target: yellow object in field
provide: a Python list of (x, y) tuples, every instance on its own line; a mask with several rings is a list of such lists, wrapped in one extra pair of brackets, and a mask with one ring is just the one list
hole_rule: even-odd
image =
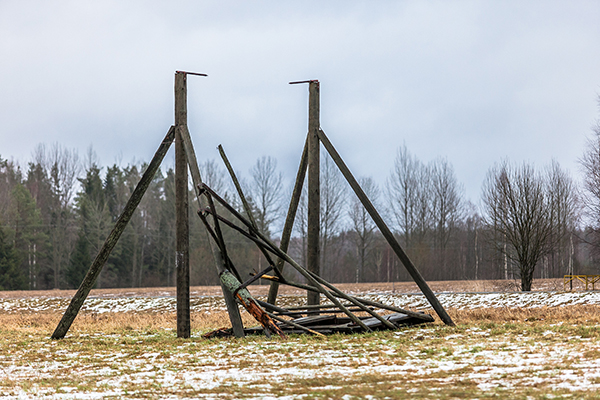
[(585, 290), (589, 290), (588, 288), (591, 283), (592, 290), (595, 290), (595, 283), (600, 280), (600, 275), (565, 275), (563, 283), (565, 291), (568, 283), (570, 283), (570, 290), (572, 290), (572, 283), (574, 280), (578, 280), (585, 284)]

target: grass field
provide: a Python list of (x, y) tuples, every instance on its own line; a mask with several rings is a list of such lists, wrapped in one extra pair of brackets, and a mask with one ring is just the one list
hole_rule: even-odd
[[(165, 293), (142, 291), (122, 296), (116, 291), (112, 293), (96, 293), (64, 339), (57, 341), (48, 339), (69, 300), (68, 293), (7, 293), (0, 297), (0, 398), (96, 399), (105, 398), (321, 398), (346, 399), (363, 398), (464, 399), (481, 398), (542, 399), (550, 398), (595, 399), (600, 388), (600, 297), (593, 292), (566, 293), (558, 292), (541, 292), (529, 294), (506, 293), (501, 297), (477, 292), (465, 300), (465, 294), (447, 293), (439, 296), (458, 326), (448, 327), (439, 323), (393, 331), (356, 335), (336, 335), (325, 338), (293, 336), (286, 340), (256, 336), (241, 340), (227, 339), (206, 340), (199, 337), (203, 332), (229, 324), (221, 300), (208, 294), (193, 300), (193, 336), (184, 341), (175, 337), (174, 300)], [(390, 303), (424, 309), (417, 297), (355, 288)], [(292, 303), (302, 301), (298, 295), (288, 294), (281, 301)]]

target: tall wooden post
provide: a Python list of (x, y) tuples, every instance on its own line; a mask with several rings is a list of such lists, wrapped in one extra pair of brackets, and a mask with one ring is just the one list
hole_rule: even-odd
[[(189, 273), (189, 235), (188, 180), (188, 166), (183, 139), (179, 129), (177, 128), (175, 142), (175, 198), (176, 208), (176, 262), (177, 284), (177, 337), (184, 338), (189, 338), (191, 333), (190, 314)], [(175, 127), (187, 126), (187, 94), (186, 73), (176, 72), (175, 77)]]
[[(320, 247), (319, 243), (320, 229), (320, 146), (318, 134), (320, 127), (319, 114), (320, 110), (319, 97), (320, 88), (318, 81), (314, 80), (309, 82), (309, 112), (308, 135), (308, 208), (307, 231), (307, 270), (319, 276), (320, 276)], [(307, 295), (307, 303), (310, 305), (316, 305), (320, 303), (320, 294), (308, 290)]]

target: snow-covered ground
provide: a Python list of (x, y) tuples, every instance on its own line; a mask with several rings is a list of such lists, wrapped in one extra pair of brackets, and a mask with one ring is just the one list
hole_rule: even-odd
[(5, 380), (0, 388), (0, 399), (18, 398), (79, 399), (122, 398), (311, 398), (315, 396), (329, 398), (366, 398), (369, 394), (379, 398), (394, 398), (414, 395), (419, 398), (449, 398), (448, 394), (459, 389), (475, 397), (497, 395), (501, 398), (521, 398), (523, 393), (534, 398), (554, 394), (568, 394), (580, 398), (591, 397), (600, 389), (600, 345), (597, 340), (575, 335), (557, 335), (561, 327), (541, 332), (533, 330), (508, 330), (500, 332), (478, 327), (462, 329), (437, 326), (368, 335), (338, 336), (319, 341), (296, 337), (285, 341), (260, 338), (208, 341), (196, 338), (186, 341), (166, 340), (166, 345), (157, 336), (145, 334), (106, 335), (98, 334), (75, 336), (60, 342), (37, 337), (14, 346), (11, 352), (0, 355), (0, 364)]
[[(545, 306), (552, 307), (568, 305), (595, 305), (600, 304), (600, 291), (584, 291), (580, 292), (513, 292), (491, 293), (441, 293), (436, 295), (444, 307), (451, 308), (471, 309), (480, 308), (532, 308)], [(96, 313), (119, 312), (176, 312), (176, 299), (172, 297), (131, 297), (103, 298), (88, 298), (84, 304), (82, 311)], [(70, 300), (63, 297), (45, 297), (43, 298), (0, 298), (0, 312), (10, 313), (29, 312), (61, 312), (65, 310)], [(423, 295), (419, 294), (369, 294), (362, 297), (403, 308), (408, 308), (421, 310), (431, 308)], [(202, 296), (191, 299), (191, 311), (198, 312), (225, 310), (225, 303), (221, 296)], [(278, 302), (283, 305), (297, 305), (303, 301), (304, 296), (280, 296)]]
[[(55, 341), (48, 339), (50, 332), (22, 331), (6, 331), (0, 337), (0, 399), (201, 398), (219, 399), (320, 398), (440, 398), (595, 398), (600, 387), (600, 328), (591, 323), (581, 326), (564, 323), (497, 323), (482, 321), (468, 326), (450, 327), (439, 324), (361, 335), (335, 335), (324, 339), (302, 336), (286, 339), (255, 337), (240, 340), (203, 340), (197, 331), (190, 340), (177, 340), (172, 329), (154, 330), (123, 330), (121, 334), (89, 333), (70, 333), (65, 340)], [(600, 305), (600, 292), (533, 292), (529, 293), (442, 293), (437, 296), (444, 306), (450, 308), (529, 308), (583, 304)], [(176, 302), (173, 297), (88, 298), (83, 311), (91, 313), (131, 312), (175, 312)], [(0, 299), (0, 313), (10, 314), (44, 312), (63, 312), (70, 300), (63, 298)], [(363, 297), (406, 308), (429, 309), (423, 295), (406, 294), (370, 294)], [(225, 305), (219, 296), (192, 298), (192, 311), (199, 312), (224, 311)], [(304, 300), (302, 296), (282, 296), (279, 303), (292, 306)]]
[[(584, 291), (580, 292), (513, 292), (491, 293), (441, 293), (436, 296), (445, 308), (471, 309), (484, 308), (533, 308), (546, 306), (551, 307), (570, 305), (595, 305), (600, 304), (600, 291)], [(417, 309), (429, 308), (428, 302), (423, 295), (385, 294), (387, 295), (368, 295), (369, 299), (401, 307), (407, 307)]]

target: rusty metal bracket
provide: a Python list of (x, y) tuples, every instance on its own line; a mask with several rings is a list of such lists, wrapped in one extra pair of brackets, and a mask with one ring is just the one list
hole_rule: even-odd
[(319, 81), (317, 80), (305, 80), (301, 81), (297, 81), (289, 82), (289, 84), (298, 84), (311, 83), (315, 83), (319, 84)]
[(177, 74), (193, 75), (206, 77), (209, 75), (202, 73), (197, 73), (195, 72), (183, 71), (178, 70), (174, 72)]

